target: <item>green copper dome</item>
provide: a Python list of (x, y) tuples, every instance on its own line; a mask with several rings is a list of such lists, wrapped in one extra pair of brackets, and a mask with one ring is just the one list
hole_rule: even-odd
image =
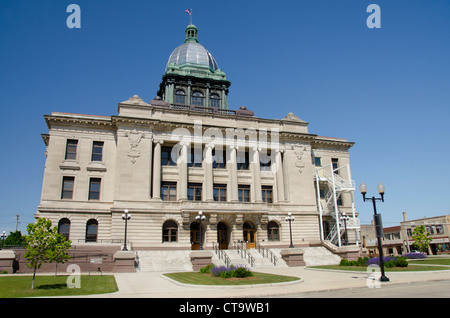
[(202, 45), (198, 43), (198, 30), (196, 26), (191, 24), (192, 25), (188, 25), (185, 31), (186, 36), (185, 43), (179, 46), (172, 52), (170, 56), (166, 67), (173, 63), (180, 66), (186, 64), (191, 64), (205, 66), (209, 67), (210, 69), (214, 71), (218, 70), (218, 65), (214, 58), (209, 51), (205, 49)]

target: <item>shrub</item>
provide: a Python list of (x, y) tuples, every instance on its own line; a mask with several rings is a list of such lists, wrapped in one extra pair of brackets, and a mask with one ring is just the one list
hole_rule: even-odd
[(342, 258), (339, 265), (342, 266), (349, 266), (349, 261), (347, 259), (343, 258), (343, 260)]
[(228, 271), (221, 271), (219, 275), (219, 277), (224, 278), (229, 278), (233, 277), (233, 274), (234, 270), (230, 270)]
[(210, 274), (211, 272), (211, 268), (212, 270), (213, 265), (209, 264), (211, 265), (208, 265), (204, 267), (200, 268), (199, 272), (203, 274)]
[(397, 259), (395, 266), (398, 267), (406, 267), (408, 266), (408, 262), (405, 257), (401, 257)]
[(239, 267), (234, 270), (233, 277), (242, 278), (249, 277), (253, 276), (253, 273), (249, 270), (247, 268), (241, 267)]

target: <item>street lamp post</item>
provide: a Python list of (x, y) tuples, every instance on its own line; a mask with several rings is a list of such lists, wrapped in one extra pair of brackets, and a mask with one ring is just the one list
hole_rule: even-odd
[(344, 245), (348, 245), (348, 241), (347, 224), (348, 219), (349, 221), (349, 217), (344, 211), (341, 215), (340, 219), (344, 221), (345, 235), (345, 241)]
[(376, 229), (376, 233), (377, 237), (379, 254), (380, 258), (380, 262), (381, 274), (380, 281), (389, 281), (389, 278), (385, 276), (382, 245), (383, 229), (381, 219), (381, 215), (377, 214), (376, 205), (376, 201), (384, 202), (384, 196), (385, 188), (383, 184), (379, 182), (377, 189), (380, 195), (380, 198), (375, 198), (373, 195), (372, 198), (366, 198), (367, 186), (363, 180), (359, 187), (360, 191), (363, 196), (363, 202), (370, 201), (373, 203), (374, 216), (374, 220)]
[(131, 218), (131, 213), (130, 215), (128, 209), (125, 209), (124, 214), (122, 214), (122, 218), (125, 222), (125, 227), (124, 242), (123, 251), (127, 251), (127, 223)]
[(2, 241), (2, 248), (4, 248), (4, 241), (7, 236), (6, 232), (4, 230), (1, 235)]
[(199, 245), (199, 250), (203, 250), (202, 245), (202, 221), (206, 220), (205, 219), (205, 217), (202, 213), (202, 211), (199, 211), (197, 217), (196, 215), (196, 220), (198, 220), (200, 224), (199, 239), (200, 240)]
[(286, 222), (289, 222), (290, 236), (290, 246), (288, 247), (292, 248), (294, 247), (293, 245), (292, 234), (291, 221), (292, 223), (295, 219), (295, 217), (291, 215), (291, 212), (289, 212), (287, 217), (285, 218)]

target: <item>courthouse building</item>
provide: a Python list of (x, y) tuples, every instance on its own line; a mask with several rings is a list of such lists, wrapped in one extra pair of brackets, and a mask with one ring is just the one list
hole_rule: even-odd
[[(259, 105), (229, 107), (228, 98), (231, 83), (212, 55), (198, 41), (198, 29), (192, 24), (185, 29), (185, 41), (172, 51), (155, 98), (147, 101), (136, 95), (118, 104), (118, 114), (109, 116), (86, 115), (56, 112), (44, 116), (49, 132), (42, 135), (46, 148), (46, 159), (41, 200), (35, 216), (49, 218), (73, 244), (124, 244), (125, 224), (122, 216), (127, 210), (132, 217), (127, 224), (127, 247), (134, 249), (187, 250), (200, 248), (211, 249), (215, 245), (222, 249), (231, 249), (236, 242), (244, 242), (249, 249), (261, 244), (266, 247), (289, 247), (291, 233), (294, 246), (320, 245), (325, 241), (336, 246), (359, 243), (359, 224), (353, 200), (354, 185), (350, 175), (349, 150), (354, 143), (341, 138), (323, 137), (308, 131), (308, 123), (292, 113), (280, 114), (283, 119), (265, 119), (252, 112)], [(285, 220), (289, 213), (296, 218), (291, 224)], [(200, 224), (198, 220), (199, 210), (205, 218)]]

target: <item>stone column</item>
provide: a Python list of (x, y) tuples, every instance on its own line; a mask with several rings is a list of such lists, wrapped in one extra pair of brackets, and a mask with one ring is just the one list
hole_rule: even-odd
[(161, 175), (162, 171), (161, 170), (161, 144), (164, 142), (160, 140), (155, 140), (154, 143), (155, 143), (153, 161), (153, 185), (152, 198), (155, 199), (161, 199)]
[(257, 202), (262, 202), (261, 181), (260, 163), (259, 150), (257, 147), (253, 147), (252, 149), (251, 147), (252, 155), (252, 160), (251, 164), (252, 174), (252, 182), (254, 190), (254, 197), (252, 197), (252, 201)]
[(230, 146), (230, 158), (228, 167), (229, 171), (229, 201), (239, 201), (238, 196), (238, 189), (237, 168), (237, 163), (236, 154), (237, 150), (236, 146)]
[(177, 164), (178, 166), (179, 175), (177, 183), (178, 196), (178, 200), (187, 200), (187, 196), (188, 174), (188, 169), (187, 165), (188, 159), (188, 143), (184, 141), (180, 142), (180, 143), (182, 147), (180, 156), (179, 156)]
[(191, 80), (188, 80), (187, 98), (187, 105), (191, 105), (191, 87), (192, 83)]
[(281, 151), (277, 151), (276, 154), (276, 158), (274, 167), (275, 169), (278, 198), (279, 203), (280, 202), (285, 201), (284, 181), (284, 177), (282, 160), (282, 156)]
[(203, 187), (204, 195), (203, 197), (205, 201), (212, 201), (214, 200), (213, 195), (213, 165), (212, 150), (214, 146), (211, 144), (207, 144), (205, 147), (205, 157), (203, 161), (204, 173), (204, 180)]

